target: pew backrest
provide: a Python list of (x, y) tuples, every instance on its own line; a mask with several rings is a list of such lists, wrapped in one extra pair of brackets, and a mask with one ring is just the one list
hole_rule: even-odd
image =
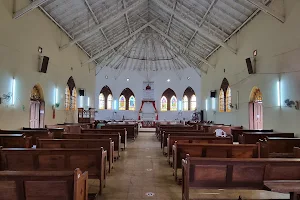
[(119, 155), (120, 154), (121, 142), (121, 138), (120, 134), (73, 134), (65, 133), (67, 134), (63, 134), (63, 139), (111, 139), (114, 143), (114, 151), (117, 151)]
[(180, 131), (176, 130), (172, 131), (168, 130), (169, 131), (163, 131), (162, 135), (161, 144), (161, 148), (163, 148), (167, 146), (167, 141), (168, 135), (175, 136), (208, 136), (215, 137), (215, 134), (213, 133), (204, 132), (199, 130), (188, 130)]
[(255, 130), (238, 128), (233, 128), (232, 130), (231, 128), (232, 137), (233, 135), (233, 140), (234, 142), (238, 142), (239, 140), (239, 135), (242, 134), (244, 133), (242, 132), (250, 132), (248, 133), (255, 132), (274, 132), (274, 130), (272, 129), (266, 129), (258, 130), (260, 129)]
[(253, 144), (257, 143), (261, 138), (262, 140), (268, 137), (279, 137), (290, 138), (294, 138), (294, 133), (286, 133), (268, 132), (243, 132), (243, 134), (239, 135), (239, 143), (242, 144)]
[(300, 148), (298, 147), (294, 147), (294, 157), (296, 158), (300, 158)]
[(270, 157), (279, 157), (277, 158), (283, 157), (281, 158), (288, 157), (294, 157), (294, 147), (300, 147), (300, 138), (286, 138), (272, 137), (268, 137), (264, 140), (260, 140), (259, 142), (261, 153), (261, 157), (267, 158)]
[(52, 139), (54, 135), (47, 130), (0, 130), (0, 134), (23, 134), (28, 137), (32, 137), (32, 141), (33, 145), (36, 145), (36, 140), (37, 136), (39, 138)]
[(213, 188), (232, 189), (236, 188), (247, 189), (264, 189), (264, 180), (300, 180), (300, 159), (290, 159), (268, 158), (262, 158), (258, 159), (252, 158), (247, 159), (235, 158), (200, 158), (190, 157), (187, 155), (186, 159), (182, 159), (183, 173), (183, 185), (182, 183), (183, 198), (187, 200), (189, 199), (189, 188), (197, 188), (202, 189)]
[(177, 177), (177, 169), (181, 167), (182, 159), (185, 159), (187, 154), (191, 156), (192, 157), (197, 157), (220, 158), (258, 158), (259, 156), (259, 149), (257, 144), (238, 144), (240, 145), (232, 144), (206, 144), (188, 143), (184, 143), (178, 144), (177, 140), (173, 146), (173, 153), (172, 151), (173, 158), (173, 166), (175, 177), (176, 179)]
[(0, 134), (0, 146), (7, 148), (31, 148), (33, 145), (32, 141), (32, 137), (28, 137), (24, 134)]
[(7, 199), (14, 200), (21, 200), (36, 199), (51, 200), (55, 199), (68, 200), (87, 200), (88, 196), (88, 172), (81, 173), (80, 169), (75, 169), (75, 171), (68, 171), (64, 172), (52, 171), (47, 172), (43, 171), (0, 171), (0, 199), (7, 200)]
[(121, 138), (121, 143), (125, 144), (124, 145), (124, 149), (126, 148), (127, 144), (127, 132), (126, 128), (122, 129), (81, 129), (81, 133), (88, 134), (120, 134)]
[(37, 139), (37, 148), (69, 148), (78, 149), (82, 148), (85, 149), (96, 148), (100, 149), (102, 146), (107, 152), (107, 159), (109, 163), (109, 171), (110, 173), (113, 166), (114, 152), (114, 142), (110, 139)]

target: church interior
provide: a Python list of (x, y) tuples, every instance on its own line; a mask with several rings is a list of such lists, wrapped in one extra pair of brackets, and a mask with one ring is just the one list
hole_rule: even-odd
[(281, 199), (300, 200), (300, 65), (300, 0), (0, 0), (0, 200), (197, 200), (201, 199), (234, 200)]

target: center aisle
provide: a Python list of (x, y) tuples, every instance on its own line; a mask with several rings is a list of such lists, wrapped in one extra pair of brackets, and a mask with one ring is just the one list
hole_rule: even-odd
[[(158, 200), (181, 200), (181, 186), (177, 185), (174, 180), (174, 176), (172, 176), (172, 170), (167, 163), (167, 159), (162, 155), (162, 151), (160, 148), (160, 144), (156, 138), (154, 132), (140, 132), (138, 138), (133, 142), (129, 142), (126, 151), (121, 153), (121, 158), (114, 163), (114, 168), (111, 174), (107, 175), (106, 185), (101, 196), (98, 197), (98, 200), (113, 200), (117, 199), (130, 200), (153, 199)], [(146, 193), (148, 193), (149, 197)]]

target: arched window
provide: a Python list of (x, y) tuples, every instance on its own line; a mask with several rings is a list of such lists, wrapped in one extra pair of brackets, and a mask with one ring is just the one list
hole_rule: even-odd
[(132, 95), (129, 99), (129, 110), (135, 110), (135, 97)]
[(167, 99), (164, 95), (161, 99), (161, 111), (167, 111)]
[[(122, 92), (120, 96), (119, 103), (119, 110), (135, 110), (135, 98), (134, 94), (130, 88), (125, 88)], [(121, 105), (120, 102), (122, 95), (124, 98), (124, 109)]]
[(126, 100), (124, 96), (122, 94), (119, 99), (119, 110), (126, 110)]
[(224, 112), (225, 111), (224, 102), (225, 98), (223, 89), (220, 89), (219, 98), (219, 112)]
[(107, 98), (107, 110), (112, 110), (113, 97), (112, 94), (109, 94)]
[(70, 90), (68, 86), (66, 86), (65, 91), (65, 110), (69, 110), (70, 108)]
[(71, 108), (74, 112), (77, 108), (77, 95), (76, 88), (73, 88), (72, 92), (71, 103)]
[(73, 111), (77, 109), (77, 95), (75, 83), (73, 77), (71, 76), (68, 80), (67, 85), (65, 91), (65, 110), (73, 110)]
[(231, 98), (231, 90), (229, 86), (228, 87), (226, 93), (226, 112), (231, 112), (231, 103), (232, 105)]
[(104, 110), (105, 108), (105, 97), (103, 93), (100, 93), (99, 98), (99, 108), (100, 110)]
[(183, 101), (183, 111), (188, 111), (189, 110), (188, 107), (188, 102), (189, 104), (188, 97), (185, 95), (184, 94)]
[(258, 102), (262, 102), (263, 99), (262, 94), (262, 93), (258, 87), (254, 86), (251, 91), (250, 95), (249, 99), (250, 98), (249, 102), (253, 102), (251, 103)]
[(192, 95), (190, 103), (191, 107), (190, 105), (190, 110), (194, 111), (194, 109), (195, 111), (197, 106), (196, 95)]
[(177, 111), (177, 98), (174, 96), (172, 96), (171, 99), (171, 103), (170, 110), (173, 111)]
[[(109, 87), (107, 85), (103, 87), (100, 92), (99, 99), (99, 109), (101, 110), (108, 109), (106, 110), (111, 110), (112, 108), (112, 102), (113, 100), (112, 93)], [(103, 96), (100, 95), (102, 94)]]
[[(177, 110), (177, 98), (175, 93), (172, 89), (168, 88), (167, 91), (166, 89), (162, 95), (161, 102), (161, 110), (164, 111), (171, 111), (169, 110), (173, 111)], [(166, 98), (166, 108), (165, 110), (165, 106), (162, 105), (163, 96), (164, 97)], [(174, 99), (175, 97), (176, 103), (174, 100), (172, 103), (172, 98)], [(176, 110), (175, 107), (175, 103), (176, 105)], [(171, 105), (173, 104), (174, 106)]]
[(219, 111), (222, 112), (231, 112), (231, 107), (230, 107), (232, 103), (231, 94), (231, 89), (230, 89), (228, 80), (225, 78), (224, 78), (221, 85), (219, 97)]

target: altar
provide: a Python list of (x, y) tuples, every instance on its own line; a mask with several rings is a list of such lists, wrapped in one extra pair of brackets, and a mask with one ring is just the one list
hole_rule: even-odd
[(155, 123), (158, 119), (158, 112), (156, 108), (154, 97), (154, 91), (153, 87), (154, 83), (152, 82), (144, 82), (143, 97), (143, 98), (140, 109), (139, 110), (138, 119), (142, 121), (142, 127), (145, 128), (155, 128)]

